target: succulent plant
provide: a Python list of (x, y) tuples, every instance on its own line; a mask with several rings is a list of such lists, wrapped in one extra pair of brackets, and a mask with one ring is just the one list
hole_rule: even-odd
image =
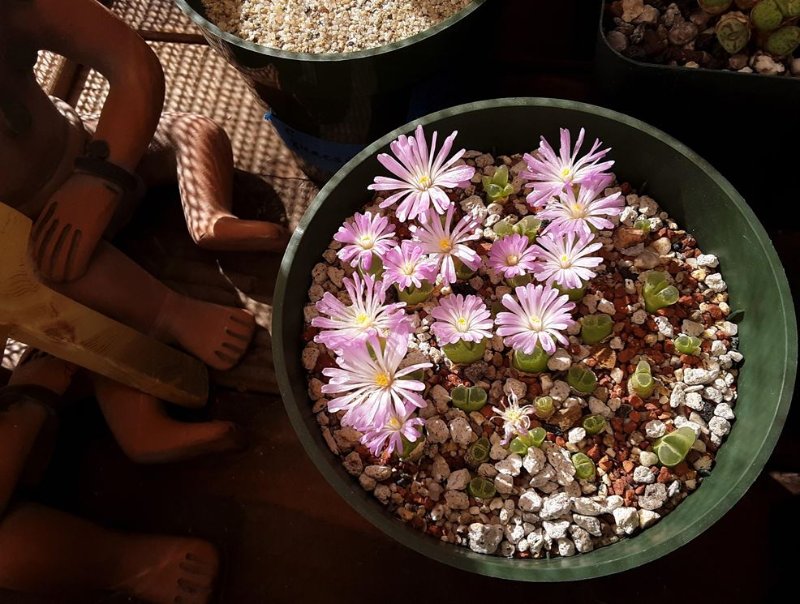
[(596, 474), (596, 468), (594, 462), (585, 454), (581, 452), (572, 455), (572, 462), (576, 471), (575, 475), (580, 479), (585, 480), (590, 480), (594, 478)]
[(675, 349), (682, 354), (697, 355), (700, 349), (701, 340), (697, 337), (681, 334), (674, 342)]
[(604, 417), (598, 414), (593, 414), (585, 417), (582, 422), (582, 425), (587, 434), (592, 435), (598, 434), (600, 432), (605, 428), (607, 423)]
[(613, 330), (613, 320), (608, 314), (594, 314), (585, 316), (580, 319), (581, 327), (581, 337), (584, 343), (589, 344), (595, 344), (601, 341), (610, 335)]
[(652, 451), (658, 456), (660, 463), (668, 467), (672, 467), (683, 461), (696, 440), (696, 436), (694, 430), (688, 426), (684, 426), (659, 438), (652, 444)]
[(570, 289), (564, 288), (557, 284), (554, 284), (556, 288), (562, 295), (565, 294), (567, 295), (569, 300), (575, 302), (580, 300), (584, 297), (586, 288), (585, 284), (579, 288)]
[(668, 283), (666, 273), (659, 271), (648, 271), (645, 276), (645, 282), (643, 290), (646, 311), (652, 313), (659, 309), (676, 303), (679, 297), (679, 293), (677, 289)]
[(698, 3), (704, 11), (711, 15), (718, 15), (727, 11), (733, 3), (733, 0), (698, 0)]
[(769, 35), (764, 45), (764, 49), (771, 54), (778, 56), (785, 56), (793, 53), (800, 44), (800, 27), (792, 25), (787, 25), (777, 30)]
[(489, 454), (491, 447), (489, 440), (485, 437), (481, 437), (469, 446), (466, 453), (465, 458), (466, 463), (471, 467), (476, 468), (481, 464), (485, 462), (489, 459)]
[(644, 399), (650, 397), (653, 393), (655, 389), (656, 383), (652, 375), (650, 366), (647, 361), (641, 360), (637, 365), (635, 372), (631, 376), (628, 381), (628, 389), (630, 394), (635, 394)]
[(530, 447), (540, 448), (545, 440), (547, 434), (545, 429), (541, 427), (536, 427), (526, 434), (515, 437), (511, 442), (509, 447), (512, 452), (521, 455), (525, 455)]
[(591, 394), (595, 389), (597, 382), (597, 378), (593, 371), (586, 366), (581, 364), (573, 364), (570, 368), (567, 374), (567, 382), (573, 389), (582, 394)]
[(650, 221), (646, 218), (638, 218), (634, 223), (633, 227), (645, 233), (649, 233), (651, 230), (651, 225)]
[(783, 14), (775, 0), (762, 0), (753, 7), (750, 13), (750, 21), (755, 28), (762, 31), (771, 31), (777, 29), (781, 24), (784, 18)]
[(543, 420), (549, 419), (555, 411), (554, 402), (551, 396), (542, 396), (536, 398), (534, 401), (534, 412), (537, 417)]
[(800, 0), (735, 0), (735, 11), (733, 0), (698, 0), (699, 6), (708, 14), (719, 17), (715, 27), (715, 34), (722, 48), (730, 54), (736, 54), (743, 51), (752, 38), (756, 40), (758, 47), (773, 55), (780, 57), (792, 54), (800, 45), (800, 29), (796, 24), (800, 14)]
[(454, 406), (467, 412), (478, 411), (487, 403), (487, 393), (484, 389), (477, 387), (467, 387), (460, 385), (454, 388), (450, 394)]
[(507, 199), (513, 192), (513, 188), (509, 181), (509, 172), (507, 166), (502, 165), (495, 170), (491, 177), (485, 176), (482, 177), (482, 182), (487, 198), (488, 202), (498, 202)]
[(505, 283), (510, 287), (513, 288), (526, 285), (532, 282), (533, 279), (530, 273), (522, 275), (509, 279), (505, 279)]
[(468, 342), (464, 340), (460, 340), (453, 344), (447, 344), (442, 346), (442, 350), (447, 357), (455, 364), (469, 364), (477, 362), (482, 359), (486, 349), (486, 339), (479, 342)]
[(454, 262), (456, 275), (459, 280), (465, 281), (470, 279), (476, 274), (476, 270), (472, 269), (465, 264), (459, 259), (455, 257)]
[(519, 350), (514, 350), (512, 357), (512, 366), (519, 371), (527, 373), (538, 373), (546, 369), (549, 356), (541, 346), (537, 346), (531, 354), (527, 354)]
[(723, 49), (730, 54), (736, 54), (743, 50), (747, 45), (751, 36), (750, 22), (744, 14), (738, 11), (733, 11), (722, 16), (715, 27), (715, 33), (718, 40)]
[(397, 289), (398, 294), (398, 298), (401, 302), (405, 302), (407, 305), (412, 306), (419, 304), (427, 300), (433, 292), (434, 287), (430, 282), (423, 280), (419, 289), (412, 285), (405, 289)]
[(512, 234), (526, 235), (531, 242), (535, 240), (539, 233), (542, 221), (529, 214), (513, 224), (506, 219), (498, 221), (494, 226), (492, 230), (500, 237)]
[(478, 476), (472, 479), (468, 485), (468, 491), (471, 496), (480, 499), (485, 500), (493, 498), (497, 492), (493, 482), (483, 477)]

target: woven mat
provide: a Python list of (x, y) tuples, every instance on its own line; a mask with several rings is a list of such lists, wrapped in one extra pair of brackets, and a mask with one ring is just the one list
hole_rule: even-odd
[(48, 51), (40, 51), (34, 69), (35, 76), (38, 83), (46, 93), (52, 94), (59, 76), (66, 62), (64, 58)]
[(173, 0), (113, 0), (111, 7), (113, 11), (135, 29), (141, 32), (175, 33), (201, 35), (199, 30), (177, 5)]
[[(231, 138), (237, 167), (246, 171), (286, 178), (307, 179), (271, 125), (263, 120), (264, 109), (236, 70), (230, 66), (211, 48), (205, 45), (151, 42), (153, 48), (160, 58), (166, 75), (167, 91), (164, 110), (200, 113), (212, 118), (225, 128)], [(100, 112), (108, 91), (108, 83), (99, 73), (91, 71), (79, 96), (74, 104), (81, 115), (91, 115)]]

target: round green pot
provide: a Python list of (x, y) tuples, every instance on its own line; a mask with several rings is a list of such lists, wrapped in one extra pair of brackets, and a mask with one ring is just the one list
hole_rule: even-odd
[(367, 186), (382, 170), (375, 157), (399, 134), (411, 132), (415, 122), (393, 132), (368, 147), (340, 171), (318, 194), (294, 235), (283, 260), (274, 298), (273, 345), (277, 376), (286, 410), (304, 447), (326, 479), (362, 515), (394, 539), (424, 555), (465, 570), (503, 578), (527, 581), (567, 581), (601, 576), (623, 571), (659, 558), (691, 540), (716, 522), (737, 502), (760, 473), (779, 436), (790, 405), (797, 364), (797, 327), (788, 285), (777, 254), (755, 216), (733, 187), (703, 159), (664, 133), (630, 117), (598, 107), (560, 100), (519, 98), (479, 102), (442, 111), (418, 120), (430, 132), (437, 129), (442, 136), (458, 128), (457, 146), (500, 153), (522, 152), (537, 146), (539, 134), (558, 141), (558, 127), (586, 128), (589, 139), (600, 138), (610, 147), (620, 176), (637, 187), (647, 183), (647, 191), (681, 224), (696, 236), (704, 252), (718, 254), (734, 308), (745, 313), (739, 325), (740, 349), (746, 358), (738, 383), (737, 420), (709, 478), (674, 511), (636, 537), (574, 557), (537, 560), (507, 559), (477, 554), (464, 547), (443, 543), (397, 520), (355, 482), (324, 443), (307, 392), (306, 374), (301, 364), (303, 313), (311, 272), (340, 223), (368, 200)]
[(489, 32), (494, 23), (488, 0), (475, 0), (461, 12), (414, 36), (388, 45), (349, 53), (316, 54), (285, 51), (256, 44), (223, 31), (206, 18), (202, 0), (175, 0), (178, 5), (197, 25), (210, 44), (232, 65), (237, 68), (268, 110), (264, 118), (270, 120), (305, 172), (322, 183), (375, 138), (415, 117), (452, 104), (473, 99), (453, 96), (469, 88), (455, 85), (468, 76), (457, 69), (479, 69), (473, 60), (465, 61), (459, 57), (462, 48), (471, 48), (471, 56), (481, 58), (485, 53), (481, 49), (492, 42)]

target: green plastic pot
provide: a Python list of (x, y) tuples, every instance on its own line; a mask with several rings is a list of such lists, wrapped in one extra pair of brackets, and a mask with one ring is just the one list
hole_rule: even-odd
[[(768, 236), (746, 203), (728, 182), (702, 158), (666, 134), (636, 119), (605, 109), (579, 103), (548, 99), (504, 99), (464, 105), (436, 113), (395, 131), (375, 142), (350, 162), (321, 190), (292, 238), (282, 264), (274, 299), (273, 343), (276, 371), (286, 410), (305, 449), (323, 475), (358, 512), (392, 538), (426, 556), (461, 569), (492, 576), (525, 581), (566, 581), (602, 576), (630, 569), (668, 554), (706, 530), (736, 504), (761, 471), (778, 438), (789, 408), (797, 365), (797, 327), (786, 276)], [(339, 224), (369, 200), (367, 185), (383, 171), (376, 158), (398, 134), (411, 132), (417, 123), (442, 135), (458, 129), (457, 145), (497, 153), (522, 152), (537, 146), (539, 134), (557, 142), (559, 127), (586, 128), (589, 138), (599, 137), (610, 146), (621, 178), (650, 193), (668, 212), (697, 237), (703, 250), (719, 256), (734, 310), (744, 311), (740, 326), (740, 349), (746, 358), (738, 383), (737, 420), (710, 476), (676, 510), (639, 535), (576, 557), (535, 560), (507, 559), (476, 554), (463, 547), (446, 544), (413, 529), (392, 516), (347, 473), (323, 441), (307, 392), (306, 374), (301, 364), (303, 312), (312, 271)]]
[[(237, 68), (268, 110), (266, 115), (309, 176), (322, 183), (375, 138), (415, 117), (452, 104), (475, 99), (454, 96), (469, 91), (469, 87), (457, 85), (469, 75), (458, 70), (476, 69), (476, 60), (483, 56), (482, 47), (491, 44), (491, 38), (484, 34), (490, 30), (490, 1), (475, 0), (463, 10), (433, 27), (407, 39), (375, 48), (348, 53), (321, 54), (290, 52), (255, 44), (223, 31), (206, 18), (202, 0), (175, 0), (178, 5), (197, 25), (210, 44), (232, 65)], [(468, 62), (460, 58), (462, 48), (470, 48), (472, 58)]]

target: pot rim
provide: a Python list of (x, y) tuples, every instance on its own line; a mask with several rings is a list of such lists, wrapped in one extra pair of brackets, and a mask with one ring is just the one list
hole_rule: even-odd
[[(494, 577), (525, 581), (568, 581), (595, 578), (628, 570), (665, 556), (695, 538), (715, 523), (735, 505), (760, 474), (776, 444), (789, 410), (795, 383), (798, 349), (797, 323), (788, 282), (781, 262), (765, 230), (745, 201), (728, 181), (704, 159), (668, 134), (635, 118), (604, 108), (579, 102), (539, 97), (515, 97), (467, 103), (430, 114), (394, 130), (368, 146), (334, 175), (313, 200), (292, 237), (282, 260), (274, 294), (272, 341), (275, 370), (284, 405), (292, 425), (306, 452), (329, 483), (362, 516), (388, 536), (415, 551), (443, 563), (465, 570)], [(536, 560), (513, 560), (474, 553), (467, 548), (441, 542), (393, 518), (375, 500), (363, 498), (363, 490), (353, 479), (347, 480), (337, 470), (338, 459), (326, 449), (322, 450), (306, 423), (294, 397), (283, 352), (284, 299), (288, 284), (288, 275), (306, 229), (331, 192), (363, 161), (373, 156), (401, 134), (408, 134), (418, 125), (424, 126), (450, 116), (499, 108), (532, 106), (557, 108), (590, 113), (641, 131), (665, 144), (697, 165), (730, 199), (734, 208), (753, 226), (757, 242), (766, 258), (778, 288), (782, 307), (776, 310), (786, 319), (785, 340), (786, 354), (783, 387), (776, 405), (771, 408), (770, 427), (761, 441), (753, 444), (748, 467), (703, 513), (693, 517), (674, 537), (619, 557), (577, 565), (574, 557)], [(592, 552), (580, 556), (592, 561)], [(520, 568), (524, 564), (530, 565), (527, 573)], [(604, 550), (617, 546), (613, 544), (599, 549)]]
[(432, 37), (464, 19), (489, 0), (474, 0), (462, 10), (434, 26), (415, 35), (392, 43), (372, 48), (346, 53), (310, 53), (286, 51), (254, 43), (243, 39), (222, 30), (215, 24), (202, 15), (186, 0), (174, 0), (185, 14), (202, 30), (206, 31), (232, 45), (254, 53), (280, 59), (297, 61), (321, 63), (333, 63), (354, 60), (367, 59), (397, 51), (421, 42)]
[(752, 78), (756, 77), (762, 80), (768, 80), (773, 82), (786, 80), (795, 81), (795, 85), (800, 85), (800, 78), (789, 76), (779, 76), (763, 74), (755, 72), (751, 73), (742, 73), (725, 69), (712, 69), (704, 67), (690, 68), (678, 65), (669, 65), (639, 61), (629, 58), (610, 46), (607, 39), (604, 24), (607, 5), (609, 4), (608, 0), (603, 0), (598, 25), (598, 40), (605, 48), (620, 61), (634, 68), (652, 70), (656, 73), (691, 73), (706, 74), (710, 77), (731, 78)]

